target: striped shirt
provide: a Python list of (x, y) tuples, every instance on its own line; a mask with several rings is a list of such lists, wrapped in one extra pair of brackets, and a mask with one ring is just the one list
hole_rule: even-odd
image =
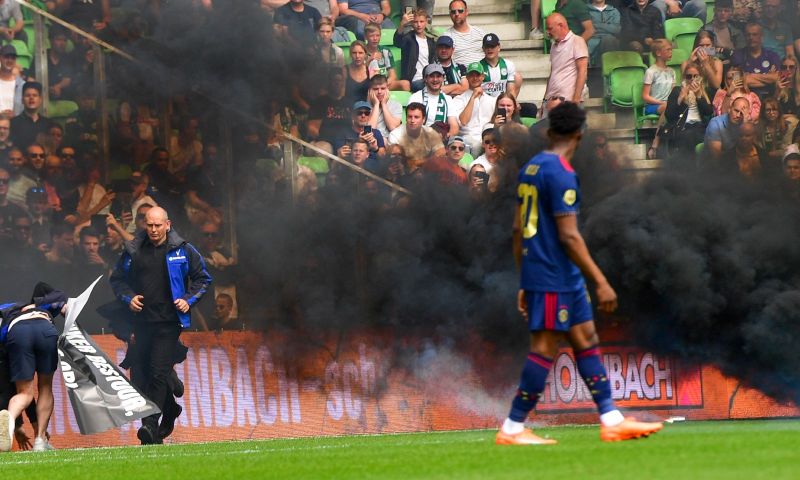
[(483, 37), (487, 34), (483, 29), (469, 25), (470, 30), (465, 33), (458, 32), (452, 26), (443, 33), (453, 39), (454, 49), (452, 60), (458, 64), (467, 65), (474, 62), (478, 62), (484, 58), (484, 53), (482, 49), (482, 45)]

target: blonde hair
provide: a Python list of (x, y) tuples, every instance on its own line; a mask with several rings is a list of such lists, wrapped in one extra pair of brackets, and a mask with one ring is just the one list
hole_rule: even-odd
[(666, 39), (660, 38), (662, 39), (657, 39), (652, 42), (651, 47), (651, 51), (655, 54), (663, 50), (668, 47), (672, 48), (672, 43)]
[(690, 62), (685, 64), (683, 68), (682, 73), (684, 73), (691, 68), (696, 70), (699, 76), (700, 85), (701, 89), (701, 95), (710, 105), (711, 101), (708, 96), (707, 89), (706, 81), (702, 73), (703, 72), (701, 68), (698, 64), (693, 62)]

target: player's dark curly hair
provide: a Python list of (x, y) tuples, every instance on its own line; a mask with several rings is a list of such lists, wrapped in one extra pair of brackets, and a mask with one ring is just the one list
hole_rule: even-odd
[(586, 120), (586, 113), (578, 104), (571, 102), (564, 102), (551, 110), (548, 114), (550, 125), (549, 129), (554, 133), (561, 136), (569, 136), (581, 130)]

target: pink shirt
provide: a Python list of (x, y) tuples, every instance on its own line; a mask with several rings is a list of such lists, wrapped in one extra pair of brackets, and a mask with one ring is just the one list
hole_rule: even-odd
[(578, 68), (575, 60), (588, 57), (588, 49), (585, 40), (571, 31), (570, 30), (562, 41), (554, 43), (550, 51), (551, 73), (548, 81), (546, 93), (547, 98), (562, 96), (569, 101), (573, 98), (575, 91), (575, 85), (578, 75)]
[[(753, 122), (757, 122), (759, 118), (761, 107), (761, 101), (757, 94), (751, 91), (745, 97), (750, 101), (750, 120)], [(718, 116), (722, 114), (722, 108), (727, 92), (723, 89), (718, 89), (712, 101), (712, 104), (715, 116)]]

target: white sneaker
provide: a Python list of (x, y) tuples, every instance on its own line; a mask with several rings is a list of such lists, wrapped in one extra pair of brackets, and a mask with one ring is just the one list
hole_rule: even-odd
[(10, 429), (11, 425), (10, 413), (6, 410), (2, 410), (0, 413), (0, 451), (9, 451), (12, 446), (12, 433)]
[(45, 438), (37, 437), (34, 441), (32, 450), (35, 452), (39, 452), (55, 450), (55, 449)]
[(530, 31), (529, 35), (529, 39), (534, 40), (540, 40), (544, 39), (544, 34), (539, 28), (535, 28)]

